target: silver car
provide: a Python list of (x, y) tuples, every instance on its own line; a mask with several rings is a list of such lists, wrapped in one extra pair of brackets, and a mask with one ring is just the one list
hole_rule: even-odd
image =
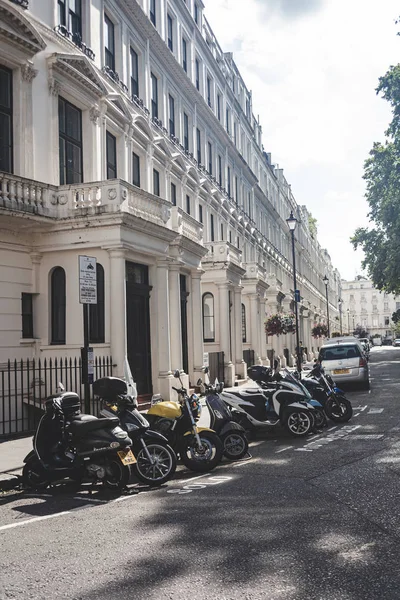
[(346, 342), (338, 341), (340, 342), (325, 344), (320, 350), (319, 359), (328, 374), (338, 383), (359, 383), (362, 389), (369, 389), (370, 387), (368, 363), (360, 343), (351, 341)]

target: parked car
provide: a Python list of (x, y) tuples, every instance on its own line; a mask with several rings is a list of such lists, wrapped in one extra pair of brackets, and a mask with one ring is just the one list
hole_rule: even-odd
[(394, 338), (393, 345), (394, 346), (400, 346), (400, 338), (396, 338), (395, 340)]
[(370, 348), (371, 346), (371, 342), (370, 344), (369, 338), (359, 338), (359, 341), (363, 343)]
[(389, 346), (394, 345), (394, 342), (392, 338), (387, 337), (382, 339), (382, 345)]
[(326, 341), (320, 350), (319, 359), (326, 372), (338, 383), (356, 383), (363, 389), (370, 389), (370, 384), (368, 363), (362, 345), (359, 339), (347, 337), (348, 338), (335, 338)]

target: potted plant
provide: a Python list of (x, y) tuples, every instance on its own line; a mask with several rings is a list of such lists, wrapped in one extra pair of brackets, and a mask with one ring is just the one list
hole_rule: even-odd
[(265, 322), (265, 331), (268, 336), (278, 335), (277, 336), (295, 332), (295, 326), (294, 315), (290, 314), (290, 315), (275, 314), (270, 316)]
[(313, 327), (311, 331), (311, 335), (315, 338), (326, 337), (328, 336), (328, 329), (326, 325), (324, 324), (318, 324)]

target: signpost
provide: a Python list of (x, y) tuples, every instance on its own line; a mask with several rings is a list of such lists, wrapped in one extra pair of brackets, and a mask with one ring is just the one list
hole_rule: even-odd
[(84, 384), (84, 397), (85, 413), (90, 413), (90, 386), (93, 382), (94, 374), (94, 357), (93, 348), (89, 348), (89, 304), (97, 304), (97, 288), (96, 265), (96, 258), (79, 255), (79, 301), (83, 306), (84, 347), (81, 348), (82, 370), (82, 381)]

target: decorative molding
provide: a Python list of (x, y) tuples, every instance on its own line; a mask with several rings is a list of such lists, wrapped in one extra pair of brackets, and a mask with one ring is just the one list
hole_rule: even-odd
[(22, 65), (21, 68), (21, 75), (23, 80), (29, 83), (31, 83), (33, 79), (37, 76), (38, 72), (38, 70), (33, 68), (33, 64), (29, 61), (28, 62)]
[(116, 188), (110, 188), (108, 191), (108, 199), (111, 200), (115, 200), (117, 196), (117, 192)]
[(53, 96), (58, 96), (60, 92), (61, 87), (59, 82), (54, 79), (52, 77), (48, 79), (48, 85), (49, 93)]
[(96, 125), (101, 114), (100, 110), (96, 106), (92, 106), (89, 111), (89, 116), (91, 121)]

